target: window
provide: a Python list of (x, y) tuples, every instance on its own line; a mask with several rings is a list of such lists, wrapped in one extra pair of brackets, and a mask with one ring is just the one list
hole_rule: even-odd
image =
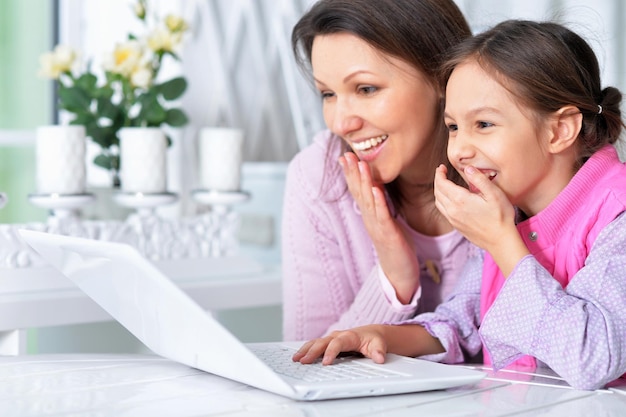
[(54, 43), (54, 13), (56, 2), (43, 2), (39, 0), (3, 0), (0, 4), (0, 93), (0, 164), (0, 190), (8, 194), (9, 202), (0, 212), (0, 223), (33, 221), (45, 218), (45, 212), (29, 203), (26, 195), (35, 191), (34, 133), (36, 126), (51, 123), (53, 118), (52, 84), (48, 81), (37, 77), (40, 54), (50, 49)]

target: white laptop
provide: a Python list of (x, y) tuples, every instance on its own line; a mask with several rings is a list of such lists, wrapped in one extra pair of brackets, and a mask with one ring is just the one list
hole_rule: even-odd
[[(247, 344), (241, 342), (134, 248), (126, 244), (71, 237), (32, 231), (20, 230), (22, 238), (50, 264), (71, 280), (84, 292), (156, 354), (198, 369), (297, 400), (313, 400), (394, 394), (443, 389), (477, 382), (484, 377), (485, 373), (460, 366), (447, 365), (389, 354), (384, 364), (376, 364), (368, 358), (344, 357), (329, 366), (323, 366), (319, 363), (307, 365), (291, 362), (291, 356), (302, 343), (286, 343), (282, 342)], [(276, 362), (268, 365), (271, 358)]]

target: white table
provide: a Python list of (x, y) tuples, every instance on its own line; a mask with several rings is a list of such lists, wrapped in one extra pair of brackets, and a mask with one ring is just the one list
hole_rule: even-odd
[[(85, 295), (57, 271), (50, 267), (5, 270), (0, 275), (0, 354), (22, 354), (26, 352), (26, 342), (25, 329), (50, 326), (101, 322), (112, 320), (111, 316)], [(155, 261), (156, 266), (166, 274), (204, 308), (211, 311), (230, 309), (280, 305), (282, 301), (280, 267), (275, 265), (264, 265), (244, 257), (219, 258)]]
[(337, 417), (378, 416), (394, 417), (407, 416), (503, 416), (512, 415), (530, 417), (541, 415), (556, 417), (614, 417), (626, 415), (626, 390), (611, 389), (595, 391), (581, 391), (572, 389), (557, 378), (511, 372), (491, 373), (488, 378), (475, 385), (446, 390), (401, 395), (315, 402), (297, 402), (228, 380), (155, 356), (129, 355), (74, 355), (29, 355), (0, 358), (0, 415), (4, 417), (18, 417), (52, 415), (133, 417), (158, 416), (215, 416), (246, 417), (328, 416)]

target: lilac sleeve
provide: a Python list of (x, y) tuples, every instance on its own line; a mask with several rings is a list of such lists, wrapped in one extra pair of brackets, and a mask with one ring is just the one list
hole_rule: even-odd
[(476, 251), (475, 255), (470, 257), (465, 264), (455, 288), (449, 297), (432, 312), (420, 314), (413, 319), (402, 322), (422, 325), (430, 334), (439, 339), (446, 351), (440, 354), (424, 355), (422, 359), (446, 363), (462, 363), (479, 352), (482, 346), (478, 331), (478, 325), (480, 318), (480, 292), (482, 273), (483, 255), (482, 251)]
[(533, 356), (546, 364), (570, 383), (573, 387), (581, 389), (597, 389), (626, 373), (626, 215), (622, 214), (600, 233), (582, 269), (576, 273), (564, 291), (558, 283), (532, 256), (525, 257), (507, 279), (494, 304), (484, 318), (481, 328), (481, 335), (496, 368), (503, 367), (524, 353)]

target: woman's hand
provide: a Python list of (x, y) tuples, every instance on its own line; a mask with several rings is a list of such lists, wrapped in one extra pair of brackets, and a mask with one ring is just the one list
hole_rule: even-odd
[(360, 210), (367, 231), (374, 244), (379, 260), (382, 269), (394, 288), (399, 301), (405, 304), (409, 303), (420, 285), (419, 280), (420, 273), (418, 261), (414, 249), (406, 237), (404, 229), (400, 225), (391, 215), (386, 201), (383, 184), (374, 184), (369, 167), (365, 162), (359, 160), (355, 154), (349, 152), (340, 157), (339, 162), (343, 170), (349, 190)]
[(306, 342), (292, 357), (293, 361), (309, 365), (322, 356), (322, 365), (330, 365), (341, 352), (358, 352), (371, 359), (376, 363), (384, 363), (387, 352), (412, 357), (423, 355), (441, 353), (445, 351), (438, 339), (429, 334), (423, 326), (415, 324), (389, 325), (373, 324), (342, 331), (335, 331), (328, 336)]
[(496, 184), (492, 183), (486, 175), (473, 167), (467, 167), (464, 172), (467, 179), (479, 192), (474, 193), (449, 181), (446, 176), (447, 170), (445, 166), (441, 165), (436, 169), (434, 185), (436, 206), (452, 225), (474, 244), (489, 252), (499, 266), (506, 278), (518, 262), (529, 253), (515, 226), (515, 210), (504, 193)]
[(336, 331), (325, 337), (312, 340), (304, 344), (293, 356), (293, 360), (305, 364), (309, 364), (323, 356), (322, 363), (329, 366), (341, 352), (359, 352), (365, 356), (370, 358), (376, 363), (383, 363), (387, 349), (381, 325), (368, 325), (344, 331)]

